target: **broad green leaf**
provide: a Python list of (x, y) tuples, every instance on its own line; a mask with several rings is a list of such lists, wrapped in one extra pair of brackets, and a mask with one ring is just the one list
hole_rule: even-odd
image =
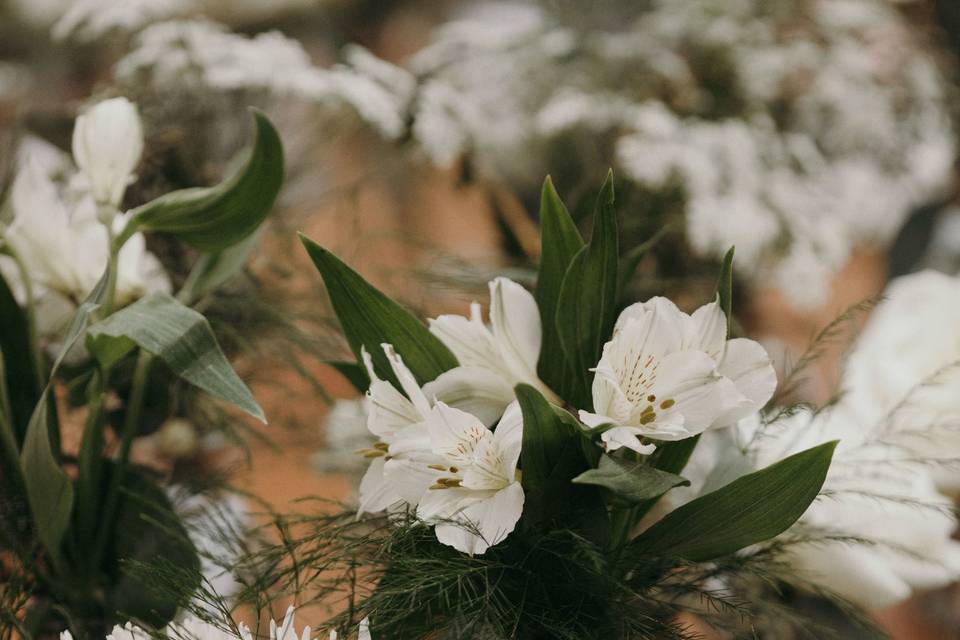
[(30, 349), (30, 335), (27, 316), (14, 297), (8, 284), (0, 273), (0, 350), (6, 375), (6, 396), (9, 402), (10, 424), (18, 447), (22, 443), (30, 417), (41, 393), (35, 361)]
[(589, 371), (599, 360), (603, 345), (611, 336), (616, 314), (618, 278), (618, 233), (614, 207), (613, 180), (611, 172), (605, 182), (598, 198), (590, 243), (576, 253), (562, 282), (555, 320), (558, 334), (565, 356), (572, 366), (576, 390), (566, 399), (574, 405), (588, 410), (593, 407), (590, 388), (592, 375)]
[(253, 250), (258, 245), (260, 233), (253, 233), (238, 243), (218, 252), (202, 254), (193, 268), (183, 288), (184, 292), (179, 298), (188, 301), (195, 300), (214, 290), (236, 276), (242, 269)]
[(216, 397), (238, 407), (259, 420), (266, 422), (263, 412), (244, 383), (240, 380), (220, 348), (207, 320), (200, 314), (165, 293), (154, 293), (113, 314), (88, 329), (88, 346), (102, 364), (112, 362), (136, 345), (159, 358), (180, 377)]
[(325, 363), (332, 367), (342, 375), (355, 389), (361, 393), (365, 393), (369, 387), (370, 381), (367, 373), (363, 366), (356, 362), (338, 361), (329, 361)]
[(696, 562), (711, 560), (777, 536), (797, 521), (817, 496), (825, 480), (837, 441), (832, 441), (798, 453), (758, 471), (742, 477), (716, 491), (704, 495), (669, 513), (631, 543), (631, 552), (639, 555), (677, 557)]
[(643, 461), (629, 460), (604, 454), (600, 459), (598, 468), (586, 471), (571, 481), (578, 484), (588, 484), (604, 487), (612, 492), (625, 503), (636, 504), (648, 499), (658, 497), (677, 486), (689, 486), (689, 481), (680, 476), (657, 469)]
[(280, 190), (283, 181), (284, 165), (282, 144), (278, 134), (268, 119), (259, 111), (252, 109), (255, 131), (253, 147), (243, 167), (236, 173), (219, 184), (211, 187), (183, 189), (166, 194), (133, 210), (130, 220), (116, 241), (120, 245), (136, 231), (155, 231), (169, 233), (185, 241), (203, 252), (217, 252), (242, 241), (256, 230), (269, 213)]
[(92, 313), (97, 310), (104, 291), (104, 277), (85, 302), (81, 304), (64, 339), (62, 348), (51, 369), (50, 379), (37, 402), (29, 421), (20, 457), (28, 501), (37, 535), (47, 550), (56, 568), (63, 568), (61, 545), (70, 522), (74, 499), (74, 490), (71, 481), (59, 463), (59, 452), (55, 452), (51, 441), (49, 422), (51, 414), (48, 399), (52, 383), (63, 360), (87, 327)]
[(444, 372), (459, 365), (456, 358), (445, 345), (428, 330), (426, 326), (406, 310), (370, 284), (333, 254), (304, 236), (300, 236), (305, 248), (323, 278), (332, 304), (348, 342), (358, 362), (361, 362), (361, 347), (365, 347), (371, 356), (379, 376), (398, 384), (380, 345), (391, 343), (421, 385), (431, 381)]
[[(124, 477), (114, 530), (114, 537), (105, 568), (112, 581), (106, 598), (113, 613), (143, 621), (159, 628), (171, 621), (180, 606), (200, 585), (200, 561), (196, 550), (179, 518), (175, 513), (164, 491), (140, 474), (129, 468)], [(179, 575), (188, 577), (192, 583), (183, 585), (182, 598), (177, 598), (159, 587), (159, 581), (149, 579), (151, 565), (163, 570), (164, 565), (177, 566)], [(110, 468), (109, 473), (116, 473), (116, 468)]]
[(542, 188), (540, 210), (541, 257), (538, 271), (535, 295), (542, 322), (542, 344), (538, 364), (538, 376), (551, 388), (557, 390), (562, 397), (569, 395), (573, 371), (564, 356), (556, 326), (557, 306), (564, 277), (575, 255), (583, 247), (584, 242), (574, 222), (555, 189), (551, 179), (547, 176)]
[(523, 419), (522, 466), (522, 484), (525, 492), (535, 492), (544, 490), (565, 448), (570, 441), (576, 442), (577, 434), (565, 423), (539, 391), (527, 384), (520, 384), (515, 387), (515, 393), (521, 409)]
[(732, 316), (733, 278), (733, 263), (735, 248), (731, 247), (724, 256), (722, 263), (717, 285), (717, 294), (721, 308), (727, 319), (727, 332), (729, 337), (731, 332)]

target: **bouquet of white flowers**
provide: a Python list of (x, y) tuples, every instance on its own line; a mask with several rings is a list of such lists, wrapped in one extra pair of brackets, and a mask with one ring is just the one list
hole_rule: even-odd
[[(0, 546), (4, 579), (0, 587), (0, 620), (22, 638), (38, 637), (68, 628), (80, 637), (102, 637), (115, 623), (134, 620), (159, 628), (167, 623), (200, 583), (201, 558), (179, 515), (153, 476), (130, 462), (132, 443), (142, 428), (145, 400), (153, 385), (151, 371), (159, 368), (263, 421), (264, 414), (223, 353), (206, 318), (191, 307), (240, 269), (250, 249), (247, 241), (271, 210), (283, 178), (283, 149), (275, 129), (261, 113), (253, 112), (255, 141), (242, 168), (218, 185), (171, 192), (122, 214), (118, 210), (140, 159), (143, 143), (139, 117), (132, 103), (119, 97), (96, 104), (76, 120), (72, 150), (78, 169), (65, 188), (48, 177), (37, 164), (27, 164), (18, 176), (12, 192), (12, 220), (0, 228)], [(157, 260), (145, 250), (144, 231), (167, 235), (192, 246), (199, 255), (190, 275), (175, 296)], [(133, 567), (160, 562), (181, 568), (190, 578), (178, 595), (154, 590)], [(68, 449), (62, 438), (67, 418), (57, 401), (57, 391), (72, 386), (86, 411), (78, 448)], [(66, 326), (43, 336), (38, 318), (50, 316), (42, 305), (53, 302), (67, 314)], [(112, 425), (111, 408), (122, 404), (120, 425)], [(116, 371), (132, 369), (132, 379), (121, 384)], [(68, 361), (83, 361), (82, 376)]]

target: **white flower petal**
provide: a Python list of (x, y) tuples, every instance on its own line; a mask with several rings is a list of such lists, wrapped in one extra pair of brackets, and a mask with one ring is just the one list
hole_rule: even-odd
[(541, 347), (542, 333), (539, 311), (534, 296), (520, 285), (504, 277), (498, 277), (489, 284), (490, 296), (490, 317), (494, 336), (498, 344), (501, 357), (506, 359), (508, 368), (521, 380), (535, 380), (537, 363)]
[(478, 555), (505, 539), (513, 530), (522, 513), (524, 496), (520, 483), (516, 482), (501, 490), (485, 496), (491, 492), (476, 492), (457, 488), (430, 491), (424, 498), (417, 515), (427, 521), (436, 522), (435, 532), (439, 541), (469, 555)]
[(113, 98), (96, 104), (76, 119), (71, 146), (76, 163), (89, 180), (92, 194), (98, 203), (119, 206), (124, 192), (141, 157), (143, 148), (143, 130), (136, 107), (126, 98)]
[(607, 451), (612, 451), (624, 447), (645, 455), (652, 453), (657, 447), (652, 444), (643, 445), (637, 436), (640, 435), (640, 430), (630, 427), (614, 427), (601, 434), (601, 439), (604, 444)]
[(475, 417), (467, 413), (438, 402), (430, 414), (427, 424), (429, 430), (433, 452), (455, 463), (465, 465), (472, 462), (475, 449), (480, 442), (491, 435), (489, 430)]
[(471, 306), (472, 318), (455, 315), (442, 315), (437, 318), (429, 320), (429, 330), (453, 352), (461, 366), (474, 366), (488, 369), (492, 371), (503, 371), (503, 363), (493, 336), (484, 324), (480, 316), (479, 306), (475, 303)]
[(724, 426), (737, 421), (761, 409), (770, 400), (777, 386), (777, 377), (770, 358), (765, 349), (756, 341), (745, 339), (733, 339), (726, 342), (726, 351), (718, 369), (720, 374), (731, 380), (739, 392), (750, 401), (737, 410), (724, 415), (717, 425)]
[(423, 417), (416, 409), (412, 403), (390, 383), (377, 377), (370, 355), (365, 348), (361, 348), (361, 356), (371, 382), (366, 394), (368, 401), (368, 411), (367, 426), (370, 432), (382, 438), (389, 438), (397, 432), (410, 425), (422, 421)]
[(389, 344), (381, 344), (388, 361), (404, 392), (418, 412), (422, 415), (426, 415), (431, 410), (431, 405), (411, 371), (407, 368), (402, 359), (396, 352), (393, 346)]
[(513, 388), (503, 377), (487, 369), (474, 366), (462, 366), (445, 372), (423, 387), (423, 391), (427, 398), (441, 401), (450, 406), (474, 415), (489, 427), (496, 423), (502, 416), (505, 408), (514, 400)]
[(686, 318), (682, 349), (687, 350), (693, 349), (705, 352), (718, 363), (723, 355), (727, 332), (727, 323), (725, 315), (717, 300), (700, 307), (691, 315)]
[(385, 459), (381, 457), (373, 460), (370, 464), (361, 481), (359, 489), (360, 499), (358, 510), (358, 516), (367, 513), (377, 513), (383, 511), (401, 499), (396, 489), (395, 484), (387, 479), (384, 471)]

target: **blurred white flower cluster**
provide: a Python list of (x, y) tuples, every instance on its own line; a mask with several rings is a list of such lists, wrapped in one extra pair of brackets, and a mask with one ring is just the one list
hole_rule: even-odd
[[(813, 306), (825, 300), (827, 282), (858, 246), (882, 247), (891, 240), (910, 211), (945, 187), (955, 153), (944, 86), (932, 54), (916, 43), (906, 22), (886, 0), (692, 0), (687, 2), (655, 1), (616, 31), (568, 24), (530, 5), (501, 3), (440, 27), (433, 41), (406, 64), (407, 79), (397, 83), (395, 99), (366, 104), (359, 113), (384, 132), (385, 113), (398, 107), (394, 120), (413, 122), (410, 134), (434, 163), (446, 167), (465, 154), (482, 171), (523, 191), (533, 191), (543, 173), (574, 168), (585, 178), (589, 167), (608, 162), (643, 189), (683, 188), (688, 243), (699, 256), (718, 257), (733, 244), (753, 277), (779, 285), (797, 306)], [(408, 86), (417, 78), (417, 90), (411, 94)]]
[[(99, 102), (77, 118), (73, 138), (74, 167), (67, 156), (49, 144), (36, 139), (30, 139), (21, 147), (17, 173), (8, 202), (12, 215), (6, 228), (0, 227), (0, 270), (22, 303), (31, 295), (37, 306), (37, 320), (43, 335), (54, 336), (95, 285), (106, 269), (112, 232), (117, 233), (126, 223), (128, 214), (118, 213), (122, 198), (140, 160), (143, 146), (143, 134), (136, 108), (123, 97)], [(170, 282), (158, 260), (147, 250), (144, 236), (136, 232), (119, 252), (115, 304), (123, 306), (151, 292), (170, 290)]]
[(952, 538), (958, 527), (955, 506), (946, 494), (955, 494), (960, 484), (960, 396), (957, 392), (960, 345), (956, 329), (960, 320), (960, 279), (933, 272), (922, 272), (895, 280), (852, 351), (843, 379), (843, 397), (833, 406), (816, 413), (804, 410), (763, 425), (759, 417), (744, 419), (736, 427), (706, 432), (684, 473), (694, 484), (666, 495), (664, 508), (670, 508), (789, 455), (823, 442), (840, 439), (823, 493), (787, 535), (806, 540), (789, 546), (789, 563), (800, 577), (870, 609), (883, 608), (907, 599), (915, 591), (940, 587), (960, 578), (960, 542)]

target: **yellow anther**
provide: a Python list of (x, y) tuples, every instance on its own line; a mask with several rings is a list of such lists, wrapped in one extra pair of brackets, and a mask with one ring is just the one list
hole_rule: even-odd
[(675, 403), (674, 399), (668, 399), (661, 402), (660, 407), (660, 408), (665, 410), (670, 408), (670, 407), (674, 406)]

